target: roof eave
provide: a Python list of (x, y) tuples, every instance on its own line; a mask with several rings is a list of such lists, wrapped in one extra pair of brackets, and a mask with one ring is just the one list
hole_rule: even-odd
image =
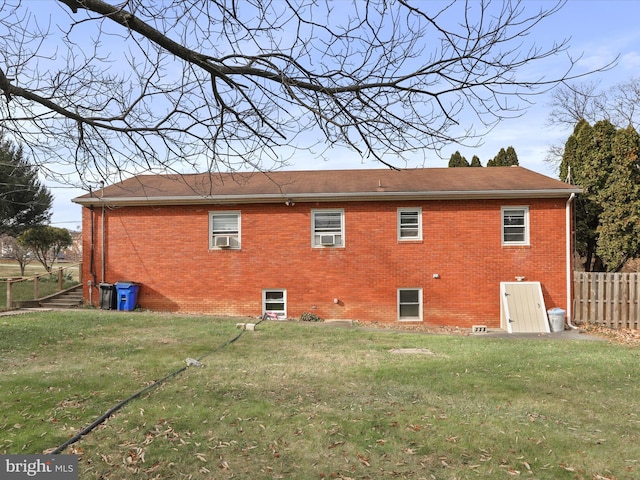
[(521, 190), (440, 191), (422, 192), (365, 192), (343, 193), (309, 193), (237, 195), (209, 196), (172, 196), (150, 197), (79, 197), (71, 200), (75, 203), (86, 206), (101, 204), (131, 206), (160, 205), (228, 204), (280, 203), (289, 200), (300, 202), (369, 201), (414, 200), (440, 200), (493, 199), (550, 198), (567, 198), (572, 194), (578, 194), (583, 191), (578, 188), (567, 188), (563, 189)]

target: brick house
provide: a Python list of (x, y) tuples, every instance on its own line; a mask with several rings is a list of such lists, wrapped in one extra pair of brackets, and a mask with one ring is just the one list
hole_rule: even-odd
[(141, 283), (138, 302), (143, 309), (256, 317), (268, 311), (293, 319), (308, 311), (324, 319), (350, 319), (375, 322), (423, 322), (438, 325), (505, 327), (504, 313), (501, 309), (501, 284), (508, 281), (539, 282), (546, 308), (561, 307), (570, 315), (572, 260), (572, 199), (580, 189), (520, 167), (390, 170), (281, 171), (268, 173), (169, 175), (140, 175), (73, 200), (83, 207), (83, 236), (84, 278), (93, 280), (85, 288), (85, 298), (98, 305), (100, 282), (133, 281)]

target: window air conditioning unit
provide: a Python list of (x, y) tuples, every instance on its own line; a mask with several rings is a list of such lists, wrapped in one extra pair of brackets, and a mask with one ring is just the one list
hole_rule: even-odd
[(219, 236), (215, 238), (215, 246), (219, 248), (229, 248), (231, 245), (231, 240), (229, 236)]
[(320, 244), (324, 246), (332, 246), (336, 244), (336, 242), (335, 235), (321, 235), (320, 238)]

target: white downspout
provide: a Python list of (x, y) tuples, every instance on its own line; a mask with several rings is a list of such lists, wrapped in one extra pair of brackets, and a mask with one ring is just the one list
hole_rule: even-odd
[(572, 260), (571, 262), (572, 254), (571, 247), (572, 231), (571, 203), (575, 197), (575, 193), (572, 192), (566, 203), (566, 279), (567, 299), (566, 303), (567, 309), (567, 316), (566, 317), (568, 326), (573, 329), (578, 329), (578, 327), (572, 324), (572, 307), (573, 303), (572, 292)]
[(101, 207), (101, 266), (101, 279), (102, 283), (105, 283), (105, 261), (106, 257), (105, 250), (105, 214), (104, 191), (104, 181), (101, 181), (101, 193), (100, 197)]
[(103, 201), (101, 200), (102, 204), (101, 209), (102, 216), (101, 221), (102, 225), (101, 226), (101, 267), (101, 279), (102, 283), (105, 283), (105, 261), (106, 257), (105, 252), (105, 206)]

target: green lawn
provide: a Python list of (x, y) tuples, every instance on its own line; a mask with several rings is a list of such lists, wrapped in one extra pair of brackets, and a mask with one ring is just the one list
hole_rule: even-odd
[[(0, 453), (38, 453), (56, 448), (111, 407), (156, 380), (185, 366), (186, 357), (203, 358), (205, 368), (191, 367), (133, 401), (66, 451), (80, 455), (80, 479), (376, 479), (383, 478), (432, 479), (523, 478), (546, 479), (632, 479), (640, 476), (640, 417), (639, 348), (605, 342), (505, 339), (484, 336), (434, 335), (354, 328), (348, 329), (303, 322), (264, 322), (229, 345), (224, 345), (239, 333), (236, 321), (207, 317), (85, 310), (0, 317)], [(394, 353), (393, 349), (417, 349), (407, 353)]]
[[(20, 277), (21, 275), (20, 268), (16, 261), (8, 259), (0, 259), (0, 278), (15, 277)], [(33, 260), (25, 267), (25, 276), (28, 277), (46, 273), (46, 271), (42, 265), (42, 264), (35, 260)], [(67, 269), (76, 279), (78, 275), (78, 263), (57, 262), (52, 266), (52, 271), (56, 273), (59, 268)]]

